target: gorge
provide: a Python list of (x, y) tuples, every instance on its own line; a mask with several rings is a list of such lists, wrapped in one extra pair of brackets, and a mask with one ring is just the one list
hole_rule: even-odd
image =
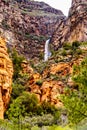
[[(81, 96), (77, 97), (76, 100), (78, 104), (73, 104), (76, 103), (72, 95), (78, 96), (78, 92), (80, 83), (76, 83), (73, 79), (75, 73), (76, 77), (79, 72), (79, 70), (84, 68), (87, 64), (83, 59), (87, 57), (87, 0), (72, 0), (72, 4), (67, 19), (60, 10), (57, 10), (51, 7), (47, 4), (43, 2), (29, 1), (27, 3), (14, 1), (12, 0), (7, 2), (3, 0), (0, 0), (0, 51), (1, 56), (0, 57), (0, 114), (0, 118), (3, 119), (5, 113), (8, 120), (16, 121), (16, 124), (20, 124), (22, 126), (18, 119), (23, 116), (23, 121), (29, 122), (32, 117), (36, 116), (34, 119), (38, 116), (42, 116), (42, 119), (46, 115), (48, 119), (45, 125), (51, 125), (59, 123), (61, 124), (59, 118), (59, 112), (62, 111), (61, 113), (72, 117), (68, 119), (73, 122), (74, 121), (78, 121), (74, 123), (80, 122), (84, 117), (78, 118), (80, 112), (85, 112), (87, 106), (84, 99), (85, 95), (83, 96), (84, 104), (78, 103), (78, 98), (80, 101)], [(71, 98), (65, 102), (62, 101), (61, 96), (65, 94), (69, 96), (73, 91)], [(86, 75), (86, 67), (79, 75), (82, 75), (83, 80), (80, 81), (84, 81), (84, 74)], [(80, 110), (76, 113), (71, 111), (77, 110), (77, 107), (79, 104), (84, 106), (83, 107), (79, 106)], [(64, 103), (71, 107), (69, 110), (64, 108)], [(45, 119), (42, 123), (40, 118), (38, 125), (44, 125)], [(83, 65), (82, 68), (78, 69), (77, 66), (80, 66)], [(48, 116), (50, 114), (51, 117), (49, 120)], [(70, 99), (74, 100), (69, 103)], [(50, 51), (50, 44), (52, 45)], [(11, 101), (9, 105), (9, 103), (11, 96)], [(53, 36), (50, 39), (49, 36)], [(71, 106), (76, 106), (74, 108)], [(29, 123), (27, 123), (26, 128)], [(4, 112), (7, 110), (7, 113)], [(49, 122), (51, 118), (52, 120)], [(72, 113), (66, 113), (70, 112)]]

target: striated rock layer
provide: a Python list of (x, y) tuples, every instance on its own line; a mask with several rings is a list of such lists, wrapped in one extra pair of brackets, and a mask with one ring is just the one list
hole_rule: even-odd
[(67, 42), (80, 41), (80, 42), (83, 41), (87, 41), (87, 0), (72, 0), (72, 4), (70, 10), (69, 9), (69, 14), (67, 19), (65, 19), (59, 23), (58, 23), (56, 31), (54, 33), (51, 41), (55, 48), (56, 49), (57, 49), (62, 46), (63, 43)]
[(11, 90), (12, 90), (11, 86), (12, 80), (13, 69), (11, 60), (10, 60), (8, 55), (7, 50), (5, 43), (5, 40), (4, 39), (0, 37), (0, 118), (3, 119), (4, 118), (4, 114), (5, 110), (6, 109), (10, 99)]

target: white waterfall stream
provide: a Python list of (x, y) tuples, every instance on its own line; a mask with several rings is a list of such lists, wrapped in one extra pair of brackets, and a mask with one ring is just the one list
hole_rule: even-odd
[(45, 44), (44, 57), (44, 61), (48, 61), (48, 59), (51, 55), (49, 44), (50, 43), (50, 39), (48, 39)]

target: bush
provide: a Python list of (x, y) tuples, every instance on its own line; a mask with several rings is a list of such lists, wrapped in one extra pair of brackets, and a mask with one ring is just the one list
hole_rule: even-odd
[(25, 87), (20, 84), (16, 83), (13, 83), (12, 86), (12, 96), (11, 94), (12, 97), (11, 98), (15, 99), (19, 96), (25, 91)]
[(74, 48), (78, 48), (80, 45), (81, 44), (77, 41), (74, 41), (72, 44), (73, 49)]
[(43, 81), (42, 80), (38, 80), (37, 82), (36, 80), (36, 84), (40, 86), (42, 85)]
[(26, 39), (37, 40), (39, 42), (41, 42), (46, 41), (46, 37), (42, 35), (38, 36), (38, 35), (26, 33), (25, 35), (24, 35)]
[(66, 50), (72, 49), (72, 47), (71, 43), (64, 43), (63, 48)]
[(38, 64), (33, 66), (35, 70), (36, 71), (41, 74), (42, 74), (45, 69), (48, 68), (49, 68), (49, 63), (47, 62), (41, 62)]
[(63, 49), (62, 54), (61, 52), (62, 56), (66, 56), (67, 54), (66, 50)]
[(51, 80), (58, 80), (59, 78), (60, 77), (56, 74), (50, 74), (49, 77)]
[(87, 118), (86, 118), (80, 122), (79, 123), (76, 127), (76, 129), (74, 130), (87, 130)]
[[(53, 118), (53, 116), (49, 114), (50, 115), (39, 116), (29, 117), (23, 118), (25, 119), (20, 118), (19, 121), (16, 122), (5, 120), (4, 121), (0, 120), (0, 130), (14, 130), (12, 129), (19, 130), (76, 130), (74, 129), (72, 129), (68, 126), (64, 126), (66, 127), (54, 125), (52, 124)], [(85, 130), (87, 129), (75, 129), (77, 130)]]
[(16, 130), (31, 130), (29, 124), (27, 126), (27, 122), (24, 126), (24, 124), (22, 124), (22, 121), (21, 123), (19, 118), (18, 122), (16, 119), (16, 121), (8, 120), (0, 120), (0, 130), (11, 130), (15, 129)]
[(20, 78), (20, 72), (22, 69), (21, 62), (22, 64), (22, 62), (25, 58), (22, 56), (18, 55), (17, 51), (14, 49), (12, 52), (12, 56), (11, 54), (12, 58), (14, 71), (13, 80), (16, 80), (19, 76)]
[(25, 118), (23, 121), (25, 125), (27, 123), (30, 124), (31, 128), (33, 126), (37, 126), (37, 125), (41, 127), (42, 126), (52, 125), (54, 120), (54, 117), (50, 114), (45, 114), (41, 116), (39, 116), (25, 117)]
[(46, 113), (44, 114), (49, 113), (54, 114), (58, 109), (54, 107), (56, 106), (52, 105), (48, 102), (44, 102), (41, 104), (42, 110), (43, 108), (43, 113)]
[(81, 49), (77, 49), (76, 52), (77, 55), (81, 55), (82, 54), (82, 50)]
[(32, 113), (35, 114), (37, 113), (38, 103), (37, 97), (33, 94), (31, 94), (27, 92), (23, 92), (22, 95), (17, 98), (13, 101), (14, 102), (10, 104), (10, 108), (8, 109), (7, 113), (6, 113), (9, 119), (18, 118), (19, 116), (23, 116), (23, 117), (29, 114), (32, 115)]

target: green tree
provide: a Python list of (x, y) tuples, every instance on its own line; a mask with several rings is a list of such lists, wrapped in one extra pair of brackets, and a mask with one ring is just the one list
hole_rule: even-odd
[(22, 94), (25, 90), (25, 86), (21, 86), (23, 85), (17, 83), (13, 83), (12, 86), (12, 91), (11, 98), (15, 99)]
[(38, 101), (37, 97), (33, 94), (31, 94), (28, 92), (23, 92), (22, 95), (17, 98), (12, 102), (14, 103), (11, 103), (9, 108), (7, 112), (7, 115), (9, 119), (18, 118), (20, 116), (24, 117), (29, 114), (32, 114), (33, 112), (33, 114), (37, 112), (38, 105)]
[(12, 58), (14, 71), (13, 80), (16, 80), (19, 76), (20, 78), (20, 72), (22, 69), (21, 63), (23, 62), (24, 58), (23, 56), (18, 55), (17, 51), (14, 49), (11, 56)]
[(67, 110), (69, 121), (74, 124), (78, 124), (81, 121), (87, 117), (87, 59), (86, 59), (84, 60), (83, 60), (79, 66), (74, 66), (73, 73), (73, 74), (72, 78), (75, 83), (76, 88), (71, 89), (71, 88), (69, 89), (68, 87), (67, 90), (65, 92), (64, 97), (63, 95), (62, 100), (64, 104), (64, 105)]

